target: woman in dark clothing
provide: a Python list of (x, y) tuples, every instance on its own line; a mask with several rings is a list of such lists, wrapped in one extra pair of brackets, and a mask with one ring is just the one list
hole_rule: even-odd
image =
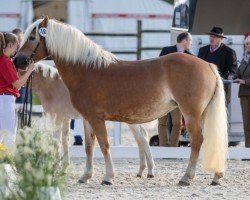
[(245, 40), (244, 45), (245, 43), (245, 53), (240, 65), (237, 71), (236, 76), (237, 77), (236, 81), (240, 84), (238, 97), (239, 95), (242, 110), (243, 124), (244, 128), (245, 140), (245, 147), (250, 147), (250, 36), (248, 36)]

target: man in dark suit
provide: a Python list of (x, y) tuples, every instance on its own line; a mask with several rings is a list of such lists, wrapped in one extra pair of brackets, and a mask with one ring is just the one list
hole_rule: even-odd
[[(160, 146), (178, 146), (180, 133), (181, 132), (182, 116), (180, 111), (178, 107), (176, 109), (170, 112), (169, 114), (158, 119), (158, 130), (159, 140)], [(192, 43), (192, 38), (190, 33), (188, 32), (184, 32), (180, 34), (179, 34), (177, 38), (177, 44), (173, 46), (165, 47), (161, 50), (160, 56), (163, 56), (172, 53), (177, 52), (191, 54), (189, 51), (190, 48)], [(170, 125), (172, 125), (171, 133), (170, 135), (168, 130)]]
[(189, 51), (192, 44), (192, 37), (190, 33), (188, 32), (183, 32), (177, 36), (177, 44), (173, 46), (164, 47), (161, 51), (160, 55), (158, 56), (168, 55), (166, 54), (177, 52), (183, 52), (188, 54), (192, 54)]
[[(206, 34), (210, 35), (210, 44), (199, 49), (198, 57), (206, 61), (214, 64), (217, 65), (220, 74), (223, 79), (231, 79), (236, 72), (237, 70), (237, 59), (235, 51), (223, 43), (223, 38), (226, 38), (223, 33), (223, 29), (219, 27), (213, 27), (211, 31)], [(231, 85), (229, 84), (224, 84), (224, 86), (226, 94), (226, 100), (227, 106), (230, 102), (231, 92)]]

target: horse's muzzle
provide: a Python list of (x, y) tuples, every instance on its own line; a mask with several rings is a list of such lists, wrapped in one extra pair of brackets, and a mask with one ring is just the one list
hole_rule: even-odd
[(28, 62), (28, 57), (23, 54), (18, 52), (13, 59), (13, 62), (16, 68), (19, 69), (25, 70), (27, 68), (29, 61)]

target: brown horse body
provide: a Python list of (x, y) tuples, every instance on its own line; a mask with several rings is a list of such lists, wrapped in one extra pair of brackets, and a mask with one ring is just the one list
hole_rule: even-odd
[[(227, 125), (224, 90), (216, 67), (193, 56), (177, 53), (154, 59), (139, 61), (121, 61), (86, 39), (84, 35), (75, 29), (52, 20), (36, 21), (25, 33), (27, 39), (31, 36), (42, 39), (35, 41), (41, 43), (34, 57), (35, 61), (42, 59), (49, 54), (53, 57), (59, 72), (70, 93), (72, 103), (79, 113), (81, 113), (88, 122), (91, 128), (89, 129), (97, 138), (105, 159), (106, 169), (106, 175), (103, 180), (103, 184), (111, 184), (114, 174), (105, 124), (105, 120), (113, 120), (131, 123), (143, 123), (159, 118), (178, 106), (184, 117), (191, 141), (191, 153), (188, 168), (179, 183), (187, 185), (194, 175), (201, 144), (203, 143), (203, 164), (206, 169), (216, 173), (212, 184), (217, 184), (225, 169), (225, 163), (227, 148)], [(35, 46), (34, 42), (27, 40), (22, 46), (16, 58), (16, 64), (21, 66), (32, 53)], [(79, 181), (85, 182), (93, 175), (91, 170), (87, 169)], [(65, 44), (72, 52), (69, 57), (66, 50), (60, 48), (61, 42), (66, 37)], [(44, 38), (36, 34), (41, 27), (47, 28), (47, 34)], [(87, 154), (92, 155), (94, 149), (90, 146), (85, 148)], [(89, 139), (94, 142), (94, 137)]]
[[(70, 161), (69, 156), (69, 120), (73, 118), (82, 118), (82, 116), (76, 111), (71, 102), (69, 92), (58, 73), (57, 69), (48, 65), (41, 63), (37, 63), (35, 67), (35, 71), (33, 74), (33, 88), (34, 92), (38, 95), (42, 105), (46, 114), (49, 114), (55, 126), (55, 131), (54, 133), (55, 137), (60, 137), (63, 149), (63, 156), (64, 166), (67, 167)], [(149, 146), (147, 139), (148, 134), (146, 130), (142, 125), (134, 124), (129, 126), (135, 138), (139, 148), (140, 166), (137, 176), (142, 176), (143, 171), (148, 164), (148, 177), (152, 177), (154, 176), (153, 172), (154, 164)], [(92, 144), (88, 144), (86, 139), (87, 146), (90, 146)], [(88, 134), (88, 131), (85, 131), (85, 134)], [(87, 138), (90, 136), (84, 136)]]
[[(191, 59), (197, 60), (195, 57), (191, 57), (184, 54), (176, 54), (169, 57), (165, 56), (158, 59), (131, 62), (119, 61), (105, 69), (92, 70), (88, 70), (87, 67), (76, 66), (73, 72), (71, 65), (63, 64), (64, 60), (56, 59), (55, 62), (63, 80), (69, 89), (71, 94), (72, 101), (75, 106), (89, 120), (96, 119), (120, 121), (130, 123), (143, 123), (151, 121), (164, 115), (175, 108), (179, 105), (181, 110), (186, 110), (185, 113), (190, 112), (195, 113), (200, 117), (214, 93), (216, 82), (216, 77), (213, 72), (208, 63), (204, 63), (202, 60), (198, 60), (198, 63), (194, 65)], [(181, 104), (189, 104), (189, 108), (182, 108)], [(204, 64), (208, 66), (203, 69), (199, 66)], [(199, 102), (197, 99), (205, 99), (206, 101)], [(191, 61), (183, 63), (187, 58)], [(80, 96), (87, 100), (81, 101)], [(179, 84), (176, 84), (176, 80), (179, 80)], [(187, 77), (182, 75), (187, 73)], [(203, 88), (202, 93), (199, 88)], [(192, 94), (191, 92), (189, 88), (192, 88)]]

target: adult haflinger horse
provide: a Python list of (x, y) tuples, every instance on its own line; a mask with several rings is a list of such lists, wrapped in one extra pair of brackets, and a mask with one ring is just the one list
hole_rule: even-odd
[[(38, 20), (28, 27), (25, 34), (25, 38), (15, 59), (16, 66), (24, 69), (27, 65), (27, 58), (32, 57), (36, 62), (50, 55), (53, 59), (64, 82), (69, 90), (72, 103), (90, 124), (98, 141), (105, 160), (106, 174), (102, 183), (111, 185), (114, 174), (105, 124), (105, 120), (112, 120), (130, 123), (144, 123), (159, 118), (175, 108), (179, 107), (185, 119), (191, 142), (191, 153), (189, 163), (186, 172), (178, 183), (182, 185), (189, 185), (191, 180), (194, 176), (200, 148), (202, 148), (202, 162), (205, 169), (215, 173), (212, 184), (219, 184), (219, 180), (225, 171), (227, 151), (227, 119), (225, 103), (225, 97), (222, 82), (215, 66), (193, 56), (177, 53), (149, 60), (135, 61), (123, 61), (118, 59), (112, 54), (104, 50), (86, 37), (78, 30), (71, 26), (46, 18)], [(90, 177), (87, 169), (81, 179), (83, 183)], [(93, 149), (86, 146), (86, 150), (92, 153)]]

